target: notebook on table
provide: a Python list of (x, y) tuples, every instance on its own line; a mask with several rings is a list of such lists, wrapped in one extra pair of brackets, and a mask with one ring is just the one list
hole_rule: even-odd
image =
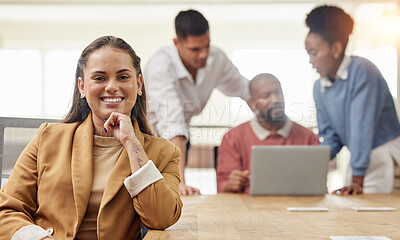
[(330, 156), (330, 148), (327, 146), (302, 146), (286, 145), (284, 146), (253, 146), (252, 151), (250, 183), (249, 195), (322, 195), (326, 194), (327, 188), (326, 184), (327, 178), (328, 167)]

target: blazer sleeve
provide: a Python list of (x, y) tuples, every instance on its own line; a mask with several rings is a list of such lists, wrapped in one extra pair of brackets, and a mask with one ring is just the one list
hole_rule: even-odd
[(37, 208), (37, 185), (40, 180), (38, 177), (38, 168), (37, 159), (40, 149), (40, 139), (41, 133), (48, 123), (45, 123), (40, 126), (38, 135), (28, 144), (19, 157), (5, 186), (1, 189), (0, 194), (0, 239), (11, 239), (14, 233), (23, 227), (29, 225), (36, 225), (32, 217)]
[(164, 229), (176, 223), (180, 217), (183, 204), (180, 198), (179, 191), (179, 184), (180, 180), (179, 171), (179, 158), (180, 152), (178, 148), (174, 147), (174, 151), (171, 157), (164, 156), (169, 160), (163, 161), (157, 166), (161, 173), (163, 178), (151, 184), (133, 198), (134, 207), (140, 216), (142, 221), (145, 226), (151, 229)]

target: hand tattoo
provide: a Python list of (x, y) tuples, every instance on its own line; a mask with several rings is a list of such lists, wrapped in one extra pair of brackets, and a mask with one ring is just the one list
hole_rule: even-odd
[(134, 144), (133, 147), (132, 151), (134, 152), (132, 153), (136, 153), (137, 157), (137, 161), (140, 168), (142, 167), (142, 163), (143, 161), (144, 160), (140, 159), (139, 154), (142, 150), (142, 147), (138, 144)]

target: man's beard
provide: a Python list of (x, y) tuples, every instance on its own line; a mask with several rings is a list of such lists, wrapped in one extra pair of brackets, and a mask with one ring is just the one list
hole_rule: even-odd
[[(268, 109), (263, 113), (260, 111), (259, 110), (259, 115), (262, 119), (270, 124), (275, 125), (279, 125), (285, 122), (286, 120), (286, 116), (284, 113), (284, 109), (281, 104), (285, 104), (283, 103), (278, 103), (274, 106)], [(278, 116), (273, 116), (273, 111), (277, 111), (275, 110), (282, 111), (282, 113)]]

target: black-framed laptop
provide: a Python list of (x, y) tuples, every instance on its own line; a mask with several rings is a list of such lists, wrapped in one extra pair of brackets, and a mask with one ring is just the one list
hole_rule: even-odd
[(322, 195), (326, 194), (327, 188), (327, 179), (328, 167), (330, 156), (330, 148), (327, 146), (310, 146), (304, 145), (300, 146), (294, 145), (286, 145), (282, 146), (253, 146), (251, 160), (250, 188), (249, 195)]

